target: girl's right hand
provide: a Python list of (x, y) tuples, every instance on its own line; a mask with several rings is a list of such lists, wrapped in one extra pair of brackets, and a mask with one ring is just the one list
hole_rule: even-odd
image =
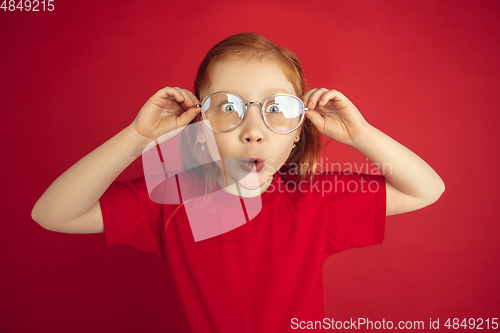
[(201, 103), (194, 94), (187, 90), (176, 87), (165, 87), (153, 95), (144, 105), (139, 112), (135, 119), (129, 127), (146, 140), (152, 141), (172, 131), (172, 136), (176, 134), (174, 131), (188, 125), (190, 121), (194, 119), (201, 109), (195, 106)]

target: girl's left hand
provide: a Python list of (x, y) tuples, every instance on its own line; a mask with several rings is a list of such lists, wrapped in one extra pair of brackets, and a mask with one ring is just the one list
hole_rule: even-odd
[(352, 146), (355, 140), (364, 133), (368, 126), (368, 124), (353, 103), (346, 98), (343, 94), (335, 90), (329, 90), (325, 88), (319, 89), (312, 89), (304, 95), (303, 99), (305, 106), (311, 110), (306, 111), (306, 115), (316, 127), (319, 131), (330, 138), (342, 143)]

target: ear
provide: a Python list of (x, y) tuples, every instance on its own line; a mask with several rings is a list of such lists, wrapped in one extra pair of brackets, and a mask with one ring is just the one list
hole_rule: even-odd
[(295, 138), (294, 142), (298, 142), (300, 140), (300, 136), (301, 134), (302, 128), (304, 125), (304, 123), (302, 123), (302, 125), (297, 129), (295, 134)]

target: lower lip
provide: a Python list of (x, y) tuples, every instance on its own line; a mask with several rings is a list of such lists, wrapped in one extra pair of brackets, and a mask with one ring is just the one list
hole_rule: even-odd
[(256, 163), (246, 162), (240, 162), (241, 168), (248, 172), (259, 172), (264, 168), (265, 164), (265, 162), (263, 161), (261, 162)]

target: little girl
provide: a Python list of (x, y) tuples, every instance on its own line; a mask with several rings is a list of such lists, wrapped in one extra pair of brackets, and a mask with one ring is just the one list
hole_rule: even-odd
[[(105, 233), (107, 247), (127, 245), (156, 254), (166, 265), (170, 308), (166, 318), (171, 332), (282, 332), (306, 327), (321, 330), (328, 327), (328, 321), (324, 321), (322, 267), (329, 255), (348, 249), (383, 243), (386, 216), (417, 210), (436, 201), (444, 191), (444, 183), (431, 167), (409, 150), (369, 124), (351, 102), (340, 92), (323, 88), (305, 91), (306, 85), (300, 62), (293, 53), (254, 33), (242, 33), (227, 38), (210, 49), (200, 66), (195, 81), (195, 93), (176, 87), (164, 87), (148, 100), (130, 125), (79, 161), (54, 181), (38, 201), (32, 211), (33, 219), (48, 230), (69, 233)], [(367, 175), (337, 172), (321, 173), (317, 166), (321, 134), (357, 149), (374, 164), (391, 166), (380, 170), (383, 175)], [(161, 147), (180, 131), (179, 146), (183, 172), (167, 172), (163, 179), (152, 181), (148, 172), (153, 162), (165, 167), (176, 154)], [(114, 182), (117, 176), (143, 153), (145, 177), (123, 182)]]

